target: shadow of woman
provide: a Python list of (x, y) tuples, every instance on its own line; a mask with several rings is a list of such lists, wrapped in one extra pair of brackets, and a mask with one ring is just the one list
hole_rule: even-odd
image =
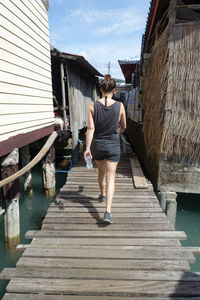
[[(82, 185), (77, 185), (77, 192), (76, 190), (72, 191), (60, 191), (56, 198), (52, 200), (54, 204), (58, 205), (59, 209), (61, 210), (65, 210), (64, 202), (72, 203), (73, 207), (73, 203), (77, 203), (81, 205), (85, 208), (94, 220), (95, 220), (98, 227), (101, 228), (109, 226), (110, 224), (104, 222), (100, 215), (98, 210), (95, 206), (94, 203), (99, 203), (97, 198), (94, 198), (90, 196), (84, 194), (84, 186)], [(82, 225), (86, 223), (82, 221)], [(81, 218), (78, 223), (81, 224), (81, 221), (80, 223)]]

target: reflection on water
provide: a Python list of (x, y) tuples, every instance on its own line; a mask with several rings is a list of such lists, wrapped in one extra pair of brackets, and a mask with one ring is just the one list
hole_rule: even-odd
[[(193, 246), (200, 247), (200, 195), (198, 194), (179, 194), (177, 198), (178, 206), (177, 218), (176, 225), (176, 229), (179, 230), (185, 231), (185, 232), (187, 236), (187, 240), (180, 242), (184, 246)], [(191, 270), (196, 272), (200, 272), (200, 255), (196, 256), (196, 263), (191, 265)]]
[[(45, 197), (43, 193), (42, 185), (41, 171), (39, 165), (32, 170), (33, 178), (33, 196), (28, 197), (21, 192), (20, 203), (20, 226), (21, 232), (20, 243), (25, 244), (31, 241), (24, 238), (25, 234), (28, 230), (39, 230), (41, 226), (42, 221), (45, 216), (47, 209), (50, 205), (51, 199)], [(6, 249), (4, 235), (3, 220), (3, 216), (0, 216), (0, 273), (4, 267), (15, 267), (18, 260), (22, 252), (18, 252), (14, 250), (10, 250)], [(67, 174), (66, 172), (56, 172), (56, 186), (57, 192), (61, 187), (65, 183)], [(0, 300), (5, 292), (5, 288), (8, 282), (0, 280)], [(65, 171), (69, 168), (66, 166), (62, 169)], [(22, 191), (22, 182), (20, 182), (20, 190)]]

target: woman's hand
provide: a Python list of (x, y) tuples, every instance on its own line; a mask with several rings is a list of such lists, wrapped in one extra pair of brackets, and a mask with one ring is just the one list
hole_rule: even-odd
[(86, 162), (86, 156), (89, 155), (90, 155), (90, 156), (92, 160), (92, 155), (90, 149), (86, 149), (86, 151), (84, 153), (84, 159)]

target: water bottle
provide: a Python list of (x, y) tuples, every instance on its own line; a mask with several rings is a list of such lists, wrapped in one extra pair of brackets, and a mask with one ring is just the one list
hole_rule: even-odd
[(92, 160), (90, 154), (87, 154), (86, 157), (86, 166), (89, 170), (89, 168), (93, 168), (93, 165)]

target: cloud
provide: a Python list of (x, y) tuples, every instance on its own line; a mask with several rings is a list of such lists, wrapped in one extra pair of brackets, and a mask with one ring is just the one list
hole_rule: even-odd
[(139, 37), (138, 40), (133, 41), (128, 39), (114, 43), (111, 41), (103, 45), (102, 43), (94, 42), (87, 43), (79, 45), (80, 44), (73, 44), (65, 46), (64, 45), (59, 48), (65, 51), (76, 54), (84, 56), (87, 61), (92, 65), (100, 72), (105, 75), (108, 71), (108, 62), (110, 62), (111, 68), (111, 75), (116, 78), (120, 78), (123, 79), (123, 75), (119, 66), (118, 60), (125, 60), (125, 59), (129, 60), (133, 57), (140, 54), (140, 46), (141, 42)]
[(109, 9), (105, 10), (87, 9), (79, 9), (71, 11), (67, 17), (73, 22), (79, 23), (86, 24), (91, 25), (91, 29), (95, 34), (102, 35), (112, 34), (119, 35), (132, 33), (136, 31), (144, 29), (144, 22), (146, 18), (146, 12), (140, 7), (134, 6), (136, 7), (129, 7), (125, 9)]

